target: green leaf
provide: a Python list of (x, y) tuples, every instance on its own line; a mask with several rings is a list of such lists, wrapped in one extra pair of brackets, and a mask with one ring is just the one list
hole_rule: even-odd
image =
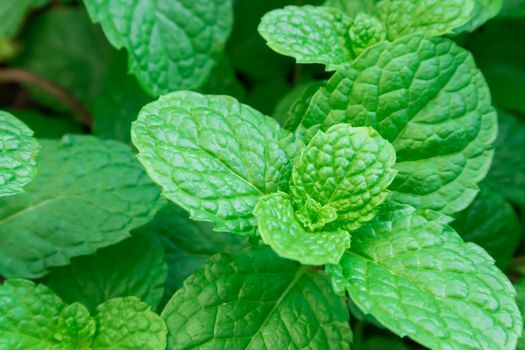
[(160, 204), (160, 193), (154, 184), (150, 181), (129, 147), (114, 141), (101, 141), (93, 137), (85, 136), (67, 136), (60, 141), (42, 140), (42, 148), (38, 161), (38, 177), (26, 187), (26, 193), (0, 201), (0, 275), (7, 276), (41, 277), (52, 266), (60, 266), (68, 264), (71, 257), (93, 253), (97, 249), (116, 243), (129, 236), (129, 231), (150, 221)]
[(284, 55), (294, 57), (298, 63), (318, 63), (326, 65), (328, 70), (334, 70), (339, 66), (350, 61), (354, 56), (349, 38), (347, 33), (352, 21), (337, 10), (326, 7), (302, 6), (288, 6), (282, 9), (274, 10), (264, 15), (258, 28), (259, 32), (267, 42), (267, 45), (277, 52)]
[(75, 120), (73, 115), (67, 114), (62, 114), (55, 112), (51, 115), (48, 115), (35, 110), (17, 110), (19, 109), (9, 111), (14, 114), (34, 132), (34, 136), (38, 139), (44, 138), (49, 139), (60, 139), (66, 134), (82, 134), (84, 131), (82, 126), (79, 122)]
[(505, 275), (494, 265), (493, 260), (484, 250), (472, 243), (466, 243), (448, 226), (443, 224), (444, 218), (430, 211), (419, 211), (408, 206), (393, 205), (386, 208), (369, 224), (354, 232), (352, 247), (343, 257), (339, 265), (330, 265), (327, 270), (333, 279), (335, 289), (339, 292), (346, 290), (352, 299), (363, 312), (372, 314), (377, 320), (400, 336), (408, 336), (425, 346), (434, 349), (513, 349), (522, 329), (522, 320), (514, 298), (515, 292)]
[(304, 114), (314, 93), (325, 83), (321, 81), (307, 81), (307, 82), (294, 86), (284, 97), (283, 96), (276, 106), (273, 116), (279, 123), (282, 127), (294, 132), (297, 125)]
[(363, 342), (360, 346), (360, 350), (407, 350), (407, 348), (400, 339), (392, 337), (378, 336), (372, 336), (363, 341)]
[(44, 6), (49, 0), (2, 0), (0, 3), (0, 17), (3, 21), (0, 21), (0, 38), (5, 38), (10, 39), (16, 35), (23, 23), (29, 11)]
[(198, 88), (204, 84), (216, 63), (214, 57), (222, 50), (231, 30), (232, 24), (232, 0), (146, 0), (130, 4), (122, 0), (84, 0), (93, 21), (100, 23), (109, 41), (117, 48), (123, 47), (128, 51), (130, 71), (136, 75), (143, 88), (153, 96), (157, 96), (176, 90)]
[(167, 272), (163, 248), (159, 240), (154, 237), (149, 237), (135, 236), (117, 244), (97, 251), (95, 255), (73, 258), (70, 265), (53, 269), (46, 279), (46, 284), (66, 302), (71, 303), (76, 301), (80, 302), (93, 312), (97, 306), (112, 298), (118, 297), (135, 296), (154, 308), (158, 305), (163, 295)]
[(283, 150), (279, 148), (280, 128), (274, 120), (239, 102), (232, 98), (224, 96), (209, 96), (184, 91), (162, 96), (159, 100), (144, 106), (132, 128), (132, 141), (139, 151), (139, 158), (153, 180), (162, 187), (164, 196), (189, 211), (192, 219), (213, 222), (217, 231), (226, 231), (244, 235), (253, 234), (257, 222), (251, 213), (259, 198), (264, 194), (286, 189), (290, 172), (290, 165)]
[(525, 209), (525, 163), (523, 159), (523, 152), (525, 149), (525, 123), (512, 115), (499, 109), (499, 131), (498, 138), (495, 144), (495, 154), (493, 163), (486, 180), (487, 184), (501, 195)]
[(4, 111), (0, 111), (0, 197), (18, 194), (24, 192), (23, 187), (31, 181), (36, 174), (36, 158), (40, 147), (37, 141), (32, 136), (34, 132), (22, 122), (12, 115)]
[(150, 309), (148, 305), (133, 297), (112, 299), (97, 307), (97, 312), (95, 317), (97, 322), (97, 333), (94, 339), (92, 347), (93, 350), (115, 350), (130, 349), (153, 350), (164, 350), (166, 347), (166, 339), (167, 331), (166, 326), (162, 319)]
[(42, 285), (36, 285), (32, 282), (27, 280), (6, 280), (0, 287), (0, 349), (9, 349), (30, 350), (35, 349), (42, 350), (71, 349), (86, 350), (90, 348), (92, 338), (95, 333), (95, 321), (89, 316), (89, 312), (83, 305), (76, 303), (68, 306), (64, 303), (48, 288)]
[(164, 290), (164, 296), (161, 305), (165, 305), (177, 289), (181, 288), (184, 280), (199, 267), (206, 262), (209, 257), (221, 252), (235, 253), (247, 247), (248, 243), (246, 239), (229, 233), (213, 232), (211, 224), (192, 221), (187, 212), (173, 204), (169, 203), (160, 210), (151, 222), (135, 231), (143, 235), (156, 235), (162, 242), (165, 252), (165, 258), (168, 268), (168, 275)]
[[(320, 131), (311, 140), (294, 166), (292, 172), (290, 188), (295, 207), (299, 209), (307, 205), (309, 199), (312, 199), (323, 207), (329, 206), (335, 209), (337, 214), (332, 223), (325, 228), (331, 231), (330, 227), (341, 228), (349, 231), (354, 230), (373, 217), (388, 195), (387, 188), (393, 180), (396, 173), (393, 169), (396, 157), (394, 149), (390, 143), (382, 138), (376, 131), (369, 127), (361, 127), (355, 128), (347, 124), (339, 124), (330, 128), (325, 132)], [(304, 225), (309, 224), (303, 220)]]
[(457, 218), (451, 225), (462, 237), (466, 241), (473, 242), (484, 248), (496, 261), (497, 266), (505, 271), (508, 267), (521, 239), (521, 231), (519, 219), (515, 210), (507, 201), (495, 192), (487, 188), (483, 188), (474, 201), (467, 209), (457, 214)]
[(466, 31), (471, 32), (473, 31), (498, 14), (502, 8), (504, 1), (502, 0), (473, 0), (474, 5), (470, 20), (462, 26), (455, 31), (458, 32), (462, 32)]
[(350, 349), (351, 335), (347, 310), (343, 299), (334, 295), (326, 278), (319, 272), (311, 270), (292, 261), (278, 258), (269, 248), (261, 247), (252, 251), (233, 256), (224, 254), (212, 258), (205, 266), (198, 270), (185, 282), (184, 287), (175, 294), (162, 313), (168, 327), (168, 349), (299, 349)]
[(330, 7), (335, 8), (340, 10), (352, 18), (360, 13), (366, 13), (370, 14), (375, 12), (375, 4), (378, 0), (355, 0), (351, 1), (345, 0), (326, 0), (324, 5)]
[[(255, 208), (254, 213), (258, 220), (258, 232), (261, 236), (264, 242), (269, 245), (282, 257), (299, 261), (303, 264), (312, 265), (323, 265), (329, 263), (337, 263), (346, 249), (350, 248), (350, 236), (348, 232), (341, 230), (313, 232), (304, 229), (294, 211), (292, 203), (288, 195), (283, 193), (274, 193), (262, 197)], [(317, 219), (322, 222), (322, 217)]]
[[(516, 291), (517, 292), (516, 299), (519, 308), (522, 315), (525, 315), (525, 279), (522, 278), (522, 279), (518, 281), (515, 285)], [(517, 345), (516, 350), (525, 350), (525, 328), (522, 332), (521, 336), (518, 340), (518, 344)]]
[(463, 25), (471, 19), (473, 10), (475, 9), (474, 1), (468, 0), (449, 0), (445, 1), (425, 0), (382, 0), (377, 3), (376, 8), (377, 15), (387, 29), (387, 40), (394, 40), (409, 34), (425, 34), (429, 36), (439, 36), (453, 32), (453, 30)]
[(478, 190), (477, 183), (483, 179), (489, 167), (493, 152), (492, 145), (497, 133), (496, 114), (490, 103), (489, 91), (482, 76), (469, 53), (449, 40), (442, 38), (427, 38), (418, 35), (405, 37), (395, 42), (378, 44), (366, 51), (353, 62), (352, 66), (337, 71), (324, 88), (320, 89), (313, 98), (302, 125), (303, 129), (313, 127), (306, 134), (314, 132), (320, 127), (323, 131), (338, 123), (348, 123), (354, 126), (371, 126), (393, 145), (396, 151), (398, 174), (390, 187), (394, 200), (421, 208), (427, 208), (450, 214), (464, 209), (474, 198)]
[(525, 17), (525, 1), (523, 0), (504, 0), (503, 2), (503, 6), (500, 12), (499, 13), (498, 17), (513, 18), (521, 18)]
[[(13, 64), (18, 67), (29, 71), (49, 80), (64, 89), (74, 97), (88, 110), (95, 98), (99, 94), (106, 71), (111, 52), (111, 48), (100, 29), (91, 23), (83, 7), (63, 7), (57, 6), (37, 16), (23, 33), (24, 50)], [(57, 110), (65, 110), (63, 104), (40, 90), (32, 88), (30, 93), (47, 106)]]

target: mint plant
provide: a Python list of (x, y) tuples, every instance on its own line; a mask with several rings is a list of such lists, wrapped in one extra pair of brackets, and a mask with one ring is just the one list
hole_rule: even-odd
[(336, 0), (295, 2), (266, 0), (162, 1), (74, 0), (6, 1), (0, 5), (0, 35), (0, 123), (0, 350), (29, 349), (334, 349), (525, 349), (523, 320), (524, 292), (523, 234), (525, 226), (523, 150), (525, 143), (523, 67), (517, 29), (525, 25), (521, 1)]

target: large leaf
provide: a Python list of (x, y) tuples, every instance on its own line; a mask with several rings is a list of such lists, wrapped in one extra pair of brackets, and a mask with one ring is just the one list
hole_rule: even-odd
[(352, 247), (343, 257), (339, 265), (332, 265), (328, 268), (338, 292), (347, 291), (352, 299), (363, 312), (372, 314), (377, 320), (400, 336), (408, 336), (431, 349), (513, 349), (522, 329), (522, 319), (514, 299), (515, 291), (505, 275), (494, 265), (494, 261), (483, 249), (472, 243), (464, 243), (452, 229), (442, 223), (443, 218), (436, 213), (417, 210), (408, 206), (393, 205), (386, 208), (369, 224), (353, 233)]
[(519, 219), (515, 210), (505, 199), (491, 189), (484, 187), (470, 206), (465, 210), (459, 213), (456, 219), (451, 225), (462, 237), (466, 241), (473, 242), (484, 248), (496, 261), (497, 266), (505, 271), (509, 265), (521, 239), (521, 231)]
[(84, 257), (79, 257), (72, 259), (71, 264), (63, 267), (52, 269), (46, 280), (46, 284), (66, 302), (80, 302), (93, 312), (98, 305), (112, 298), (131, 296), (137, 297), (155, 309), (162, 298), (167, 274), (167, 268), (164, 258), (164, 252), (159, 240), (154, 237), (135, 236), (117, 244), (100, 250), (96, 254)]
[(320, 63), (326, 65), (328, 70), (333, 70), (338, 66), (350, 61), (354, 57), (348, 32), (352, 21), (337, 10), (327, 7), (301, 6), (288, 6), (283, 9), (273, 10), (264, 16), (258, 28), (259, 32), (267, 42), (268, 46), (281, 54), (294, 57), (298, 63)]
[(176, 90), (197, 88), (205, 83), (215, 63), (214, 56), (222, 50), (231, 30), (232, 22), (232, 0), (144, 0), (130, 3), (124, 0), (84, 0), (92, 19), (100, 23), (110, 42), (117, 48), (125, 47), (128, 52), (130, 69), (149, 93), (156, 96)]
[(224, 254), (212, 258), (205, 266), (198, 270), (185, 282), (184, 287), (175, 294), (166, 307), (162, 314), (168, 326), (168, 349), (298, 349), (349, 349), (351, 334), (348, 322), (348, 313), (343, 299), (334, 295), (326, 278), (320, 272), (314, 271), (289, 260), (280, 259), (268, 248), (261, 247), (250, 252), (233, 256)]
[(33, 133), (25, 124), (7, 112), (0, 111), (0, 197), (22, 193), (24, 186), (32, 180), (36, 173), (36, 158), (40, 147), (37, 141), (32, 137)]
[[(362, 223), (371, 219), (376, 213), (378, 208), (386, 198), (388, 194), (387, 188), (394, 179), (396, 173), (393, 169), (396, 158), (394, 148), (374, 130), (368, 127), (353, 127), (348, 124), (339, 124), (330, 128), (325, 132), (320, 131), (311, 140), (294, 166), (292, 172), (290, 188), (295, 205), (300, 212), (313, 210), (311, 203), (316, 203), (321, 207), (327, 209), (331, 208), (337, 214), (331, 221), (326, 222), (328, 231), (332, 227), (345, 229), (349, 231), (358, 228)], [(301, 216), (303, 223), (313, 229), (319, 225), (314, 218)]]
[(394, 200), (423, 208), (428, 208), (450, 214), (463, 209), (472, 201), (478, 190), (477, 183), (483, 179), (489, 167), (493, 152), (492, 145), (497, 133), (496, 114), (490, 102), (489, 91), (482, 76), (469, 53), (448, 39), (438, 38), (429, 39), (418, 35), (411, 35), (392, 43), (378, 44), (366, 51), (354, 61), (351, 67), (339, 70), (313, 98), (303, 121), (303, 128), (324, 129), (339, 123), (349, 123), (354, 126), (370, 125), (392, 143), (396, 151), (398, 173), (391, 187)]
[(194, 220), (212, 221), (217, 231), (227, 231), (239, 234), (253, 234), (257, 222), (251, 213), (261, 195), (287, 188), (290, 171), (290, 165), (283, 150), (279, 149), (279, 138), (282, 132), (276, 122), (246, 105), (241, 104), (232, 98), (224, 96), (207, 96), (192, 92), (175, 92), (145, 106), (132, 126), (132, 141), (139, 151), (139, 159), (147, 170), (152, 179), (162, 187), (164, 196), (189, 211)]
[(112, 141), (103, 141), (87, 136), (68, 136), (59, 141), (44, 140), (38, 161), (38, 177), (25, 188), (26, 193), (0, 200), (0, 275), (8, 276), (38, 277), (44, 275), (49, 267), (66, 265), (71, 257), (93, 253), (96, 249), (116, 243), (129, 236), (129, 231), (150, 221), (159, 206), (160, 194), (157, 188), (148, 178), (128, 146)]
[[(348, 232), (341, 230), (311, 232), (304, 229), (296, 215), (291, 200), (287, 194), (281, 193), (274, 193), (262, 197), (255, 208), (254, 213), (258, 220), (258, 232), (265, 243), (269, 245), (282, 257), (299, 261), (303, 264), (314, 265), (323, 265), (329, 263), (337, 263), (346, 249), (350, 248), (350, 236)], [(336, 213), (321, 213), (316, 213), (316, 219), (321, 223), (328, 215)]]
[(248, 243), (246, 238), (241, 237), (224, 232), (213, 232), (211, 224), (191, 220), (187, 212), (173, 204), (169, 203), (159, 211), (151, 222), (135, 231), (143, 235), (155, 235), (161, 239), (165, 252), (165, 258), (168, 268), (168, 275), (166, 280), (163, 300), (160, 305), (164, 305), (177, 289), (181, 288), (185, 279), (213, 255), (223, 252), (228, 253), (235, 253), (247, 247)]

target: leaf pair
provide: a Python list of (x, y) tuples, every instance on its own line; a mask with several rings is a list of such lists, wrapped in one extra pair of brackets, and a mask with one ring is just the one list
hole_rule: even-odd
[(112, 299), (98, 306), (94, 316), (90, 316), (89, 312), (81, 303), (66, 304), (49, 289), (42, 285), (36, 285), (28, 280), (15, 280), (5, 281), (0, 287), (0, 348), (7, 349), (17, 348), (24, 349), (94, 349), (129, 349), (163, 350), (166, 345), (166, 326), (160, 317), (150, 310), (148, 306), (136, 298), (132, 297)]

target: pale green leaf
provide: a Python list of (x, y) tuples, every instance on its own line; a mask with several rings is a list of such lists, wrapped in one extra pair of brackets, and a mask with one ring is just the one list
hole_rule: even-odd
[(110, 42), (117, 48), (123, 47), (128, 51), (130, 71), (134, 73), (146, 91), (155, 96), (177, 90), (198, 88), (204, 84), (216, 63), (214, 56), (222, 50), (231, 30), (232, 22), (232, 0), (143, 0), (130, 3), (126, 0), (84, 0), (92, 20), (100, 23)]
[(327, 7), (301, 6), (288, 6), (282, 9), (274, 10), (264, 15), (258, 28), (259, 32), (267, 42), (269, 47), (281, 54), (294, 57), (298, 63), (320, 63), (326, 65), (328, 70), (333, 70), (342, 64), (349, 62), (354, 56), (351, 47), (350, 39), (347, 33), (352, 21), (337, 10)]
[(135, 236), (117, 244), (100, 250), (93, 255), (73, 258), (70, 265), (53, 269), (44, 282), (66, 302), (71, 303), (76, 301), (80, 302), (92, 311), (99, 305), (112, 298), (119, 297), (136, 296), (155, 309), (162, 298), (167, 274), (167, 268), (164, 258), (163, 248), (158, 238), (143, 236)]
[(23, 187), (31, 181), (36, 176), (36, 158), (40, 148), (38, 142), (32, 137), (33, 133), (25, 124), (12, 115), (4, 111), (0, 111), (0, 197), (18, 194), (24, 192)]
[(462, 32), (466, 31), (471, 32), (473, 31), (498, 14), (502, 8), (504, 0), (473, 0), (474, 5), (471, 16), (470, 20), (462, 26), (455, 31), (458, 32)]
[(292, 261), (278, 258), (269, 248), (261, 247), (252, 251), (233, 256), (224, 254), (212, 258), (205, 266), (198, 270), (185, 282), (184, 287), (175, 294), (162, 313), (168, 327), (168, 349), (244, 349), (248, 350), (275, 349), (350, 349), (351, 334), (346, 306), (343, 299), (334, 294), (325, 276), (317, 271), (313, 271)]
[(400, 336), (408, 336), (430, 349), (514, 349), (522, 328), (522, 319), (514, 299), (515, 291), (505, 275), (495, 266), (492, 258), (480, 247), (472, 243), (466, 243), (448, 226), (443, 223), (443, 218), (436, 213), (428, 211), (420, 211), (408, 206), (393, 205), (385, 208), (372, 222), (353, 232), (352, 248), (343, 256), (339, 265), (329, 265), (328, 270), (333, 279), (336, 290), (340, 292), (346, 290), (352, 299), (363, 312), (372, 314), (377, 320)]
[(241, 234), (253, 234), (256, 224), (252, 212), (259, 198), (264, 194), (287, 189), (290, 170), (290, 164), (283, 150), (279, 149), (280, 128), (274, 120), (227, 96), (209, 96), (184, 91), (162, 96), (159, 100), (144, 106), (132, 128), (132, 141), (139, 151), (139, 158), (153, 180), (162, 187), (164, 196), (189, 211), (192, 219), (213, 222), (217, 231), (225, 231)]
[(130, 147), (114, 141), (101, 141), (91, 136), (66, 136), (60, 141), (43, 140), (38, 162), (38, 176), (25, 189), (25, 193), (12, 197), (0, 198), (0, 275), (8, 277), (14, 276), (37, 277), (44, 275), (50, 266), (60, 266), (68, 264), (71, 257), (92, 253), (99, 248), (116, 243), (129, 236), (129, 231), (146, 223), (151, 220), (161, 202), (159, 190), (149, 179), (137, 161)]
[(525, 149), (525, 123), (512, 115), (501, 110), (498, 111), (499, 121), (499, 131), (498, 138), (495, 144), (495, 154), (493, 162), (486, 181), (489, 186), (509, 200), (525, 208), (525, 163), (523, 156)]
[[(299, 209), (309, 206), (310, 199), (318, 203), (322, 207), (330, 207), (335, 209), (337, 216), (324, 228), (331, 231), (330, 227), (345, 229), (349, 231), (357, 228), (363, 223), (371, 219), (376, 213), (378, 208), (384, 201), (388, 194), (387, 188), (393, 180), (396, 173), (393, 169), (396, 158), (395, 151), (391, 144), (380, 136), (376, 131), (369, 127), (353, 127), (348, 124), (339, 124), (330, 128), (325, 132), (320, 131), (311, 140), (294, 166), (292, 172), (290, 188), (295, 207)], [(305, 225), (309, 225), (309, 220), (302, 220)]]
[(48, 288), (42, 285), (36, 285), (32, 282), (27, 280), (6, 280), (0, 287), (0, 349), (5, 350), (37, 350), (86, 350), (90, 348), (92, 338), (95, 333), (95, 322), (89, 315), (89, 311), (83, 306), (77, 303), (68, 306), (64, 303)]
[(521, 231), (519, 219), (515, 210), (505, 199), (491, 189), (484, 187), (470, 206), (463, 211), (457, 214), (457, 218), (451, 225), (462, 237), (466, 241), (473, 242), (484, 248), (496, 261), (497, 266), (505, 271), (509, 265), (514, 254), (521, 240)]
[[(307, 265), (323, 265), (329, 263), (337, 263), (346, 249), (350, 248), (350, 234), (342, 230), (324, 231), (312, 232), (304, 229), (301, 223), (296, 215), (291, 201), (288, 195), (283, 193), (274, 193), (262, 197), (255, 208), (254, 213), (258, 221), (258, 232), (265, 243), (269, 245), (282, 257), (295, 260)], [(317, 220), (323, 222), (320, 214)]]
[(93, 350), (121, 350), (125, 349), (150, 350), (164, 350), (166, 347), (166, 339), (167, 331), (165, 323), (158, 315), (151, 311), (149, 306), (133, 296), (123, 298), (114, 298), (97, 307), (95, 318), (97, 322), (97, 333), (94, 339), (92, 347)]
[(412, 34), (393, 43), (378, 44), (366, 51), (353, 62), (352, 66), (337, 71), (327, 84), (313, 97), (301, 128), (312, 128), (313, 132), (320, 127), (323, 131), (338, 123), (348, 123), (354, 126), (371, 126), (393, 145), (396, 151), (398, 174), (390, 187), (394, 200), (421, 208), (427, 208), (450, 214), (464, 209), (474, 198), (478, 190), (477, 183), (483, 179), (490, 165), (493, 152), (492, 145), (497, 133), (496, 113), (490, 102), (490, 93), (482, 76), (469, 53), (449, 40), (442, 38), (428, 38)]

